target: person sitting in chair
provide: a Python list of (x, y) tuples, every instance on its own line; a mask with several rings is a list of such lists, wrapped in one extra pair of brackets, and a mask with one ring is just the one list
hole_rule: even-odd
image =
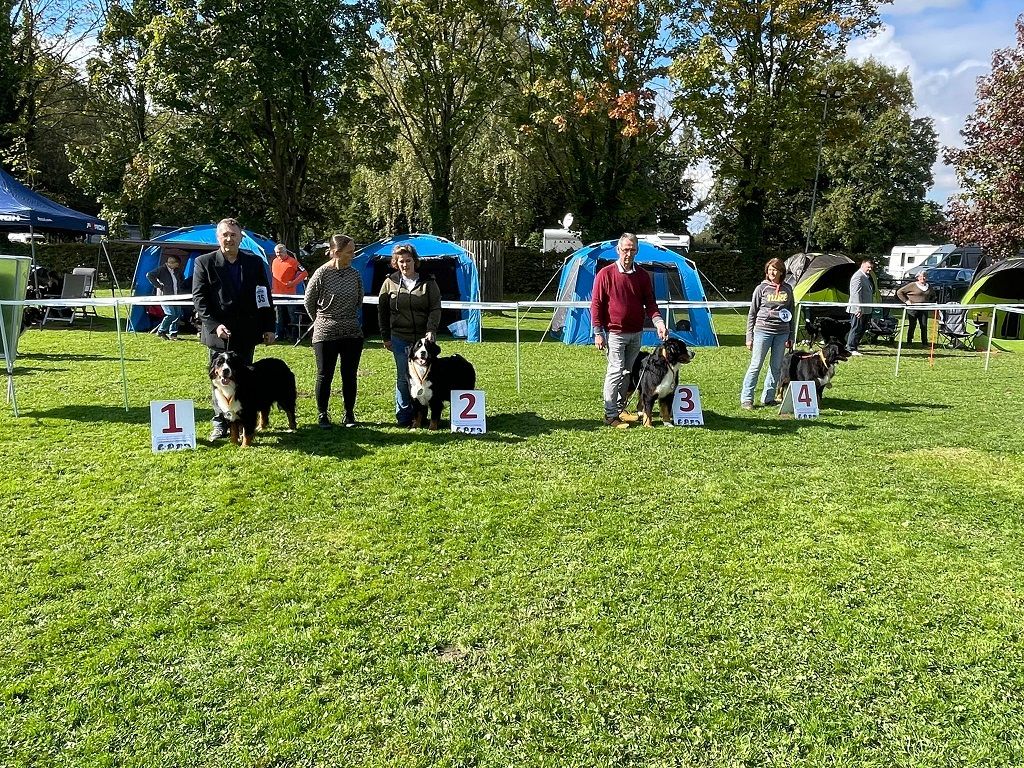
[[(158, 296), (173, 296), (181, 294), (191, 293), (191, 289), (183, 275), (181, 267), (181, 259), (176, 255), (171, 254), (166, 257), (164, 265), (147, 273), (147, 278), (154, 287)], [(178, 340), (178, 323), (185, 314), (185, 307), (165, 303), (161, 308), (164, 314), (156, 332), (158, 336), (166, 340)]]

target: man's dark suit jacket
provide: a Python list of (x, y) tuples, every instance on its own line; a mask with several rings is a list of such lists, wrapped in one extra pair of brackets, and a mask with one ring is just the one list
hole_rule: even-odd
[[(201, 323), (201, 339), (204, 345), (215, 350), (229, 349), (243, 353), (260, 343), (265, 332), (272, 332), (275, 327), (275, 314), (266, 268), (259, 258), (240, 251), (238, 257), (241, 263), (242, 277), (241, 290), (237, 292), (229, 274), (223, 251), (219, 250), (201, 255), (195, 261), (192, 278), (194, 304)], [(259, 285), (266, 288), (269, 306), (261, 309), (257, 307), (256, 290)], [(220, 324), (225, 325), (232, 333), (229, 341), (222, 340), (215, 333)]]

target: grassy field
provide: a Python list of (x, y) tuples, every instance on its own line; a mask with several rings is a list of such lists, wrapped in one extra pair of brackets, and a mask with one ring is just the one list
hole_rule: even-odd
[[(208, 402), (204, 349), (194, 340), (168, 344), (146, 334), (125, 337), (130, 410), (123, 407), (116, 337), (111, 328), (32, 331), (23, 336), (16, 374), (21, 418), (0, 408), (0, 545), (4, 554), (0, 574), (0, 766), (1020, 766), (1024, 760), (1024, 530), (1023, 359), (1002, 353), (987, 372), (975, 353), (910, 351), (895, 379), (893, 350), (878, 347), (842, 366), (817, 422), (784, 421), (768, 410), (740, 411), (737, 392), (748, 358), (736, 315), (718, 318), (723, 348), (700, 350), (682, 378), (701, 387), (707, 427), (612, 430), (599, 426), (604, 358), (592, 349), (537, 342), (543, 322), (525, 323), (522, 391), (517, 394), (510, 318), (487, 318), (484, 345), (445, 344), (473, 360), (488, 398), (488, 436), (408, 433), (391, 426), (392, 359), (374, 339), (364, 352), (355, 430), (315, 428), (310, 348), (275, 348), (295, 369), (300, 385), (299, 432), (283, 433), (280, 413), (252, 450), (205, 443)], [(195, 452), (154, 455), (149, 446), (149, 400), (194, 398), (201, 441)]]

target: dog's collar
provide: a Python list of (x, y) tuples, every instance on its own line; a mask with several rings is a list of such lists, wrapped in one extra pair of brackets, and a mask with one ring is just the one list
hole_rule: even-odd
[(419, 384), (423, 385), (430, 373), (430, 366), (423, 366), (424, 375), (420, 376), (418, 371), (420, 367), (417, 363), (410, 362), (410, 367)]

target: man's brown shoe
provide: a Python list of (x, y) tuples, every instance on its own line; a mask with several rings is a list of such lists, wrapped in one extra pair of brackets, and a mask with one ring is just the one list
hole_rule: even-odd
[(629, 424), (617, 417), (609, 419), (605, 418), (605, 424), (610, 427), (621, 429), (625, 429), (629, 427)]
[(634, 423), (638, 422), (639, 418), (638, 414), (634, 413), (625, 410), (618, 414), (618, 419), (624, 422), (629, 423)]

